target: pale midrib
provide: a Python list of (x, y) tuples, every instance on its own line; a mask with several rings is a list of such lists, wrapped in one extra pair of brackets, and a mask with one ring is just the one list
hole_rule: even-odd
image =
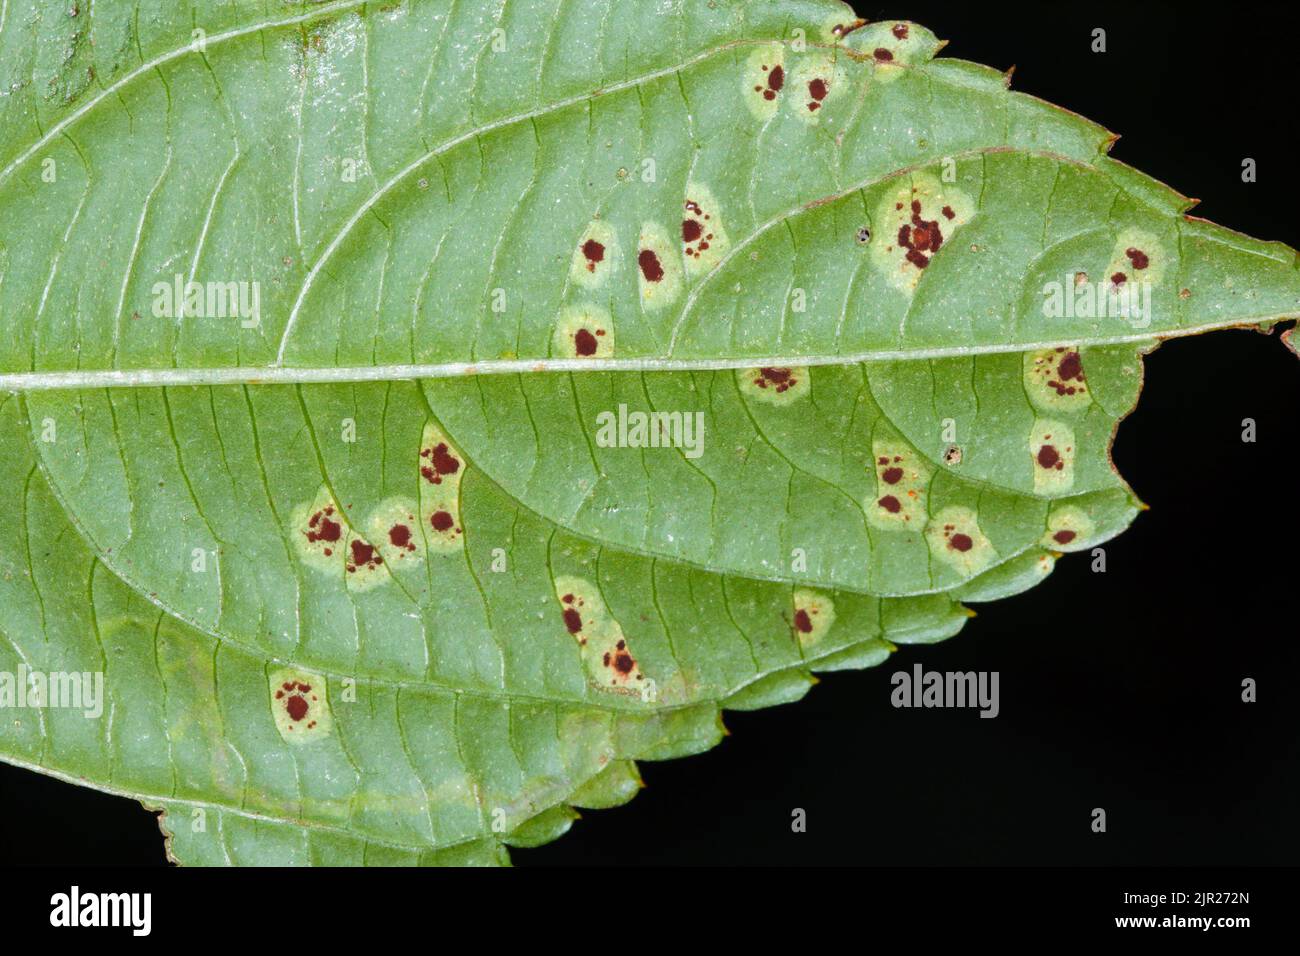
[(513, 374), (559, 372), (685, 372), (770, 367), (851, 365), (878, 362), (917, 361), (999, 354), (1015, 354), (1049, 348), (1078, 348), (1155, 342), (1222, 329), (1266, 325), (1296, 317), (1293, 312), (1284, 312), (1242, 317), (1179, 328), (1100, 337), (1070, 337), (1019, 342), (908, 349), (881, 349), (839, 354), (789, 355), (691, 359), (654, 358), (524, 359), (329, 367), (242, 366), (183, 369), (174, 368), (0, 373), (0, 391), (18, 392), (92, 388), (353, 383), (448, 378), (479, 374)]

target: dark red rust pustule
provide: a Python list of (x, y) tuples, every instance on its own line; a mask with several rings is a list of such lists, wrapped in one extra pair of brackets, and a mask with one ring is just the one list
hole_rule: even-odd
[(664, 276), (664, 271), (657, 255), (652, 249), (642, 249), (638, 256), (638, 264), (646, 281), (653, 282), (660, 282)]

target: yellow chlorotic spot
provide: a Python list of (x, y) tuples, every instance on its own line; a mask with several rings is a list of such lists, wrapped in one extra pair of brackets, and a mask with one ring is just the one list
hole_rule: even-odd
[(686, 275), (691, 278), (703, 275), (718, 265), (730, 246), (719, 204), (709, 188), (701, 183), (690, 183), (687, 188), (681, 224), (682, 249), (685, 261)]
[(1128, 285), (1158, 285), (1163, 278), (1169, 256), (1157, 237), (1151, 233), (1137, 228), (1127, 228), (1119, 234), (1105, 274), (1109, 284), (1123, 292)]
[(671, 239), (669, 233), (660, 223), (650, 221), (643, 224), (639, 237), (637, 254), (638, 284), (643, 308), (648, 311), (658, 311), (670, 305), (680, 297), (684, 283), (680, 246)]
[(593, 289), (604, 285), (613, 269), (617, 267), (620, 257), (620, 251), (617, 237), (612, 227), (600, 220), (593, 220), (579, 240), (572, 256), (570, 278), (573, 283), (584, 288)]
[(1075, 347), (1059, 347), (1025, 353), (1023, 363), (1025, 389), (1033, 405), (1048, 411), (1074, 412), (1084, 408), (1092, 402), (1081, 353)]
[(751, 113), (759, 120), (766, 121), (774, 115), (779, 107), (785, 85), (785, 48), (783, 44), (776, 43), (758, 47), (748, 57), (743, 74), (742, 94)]
[(1068, 491), (1074, 483), (1074, 462), (1076, 453), (1073, 429), (1059, 421), (1040, 419), (1035, 421), (1030, 435), (1029, 448), (1033, 469), (1035, 494), (1054, 495)]
[(614, 353), (614, 332), (612, 320), (607, 310), (595, 305), (566, 306), (560, 311), (554, 336), (553, 351), (556, 356), (567, 358), (610, 358)]
[(737, 369), (737, 377), (740, 389), (745, 398), (780, 406), (789, 405), (809, 394), (810, 388), (809, 370), (805, 367), (767, 367), (751, 369)]
[(1073, 506), (1063, 506), (1053, 510), (1048, 519), (1047, 530), (1040, 541), (1044, 546), (1057, 551), (1067, 552), (1081, 549), (1086, 547), (1095, 531), (1094, 521), (1081, 509)]
[(329, 735), (332, 729), (332, 718), (326, 691), (325, 677), (298, 668), (282, 667), (272, 671), (269, 676), (269, 684), (272, 712), (277, 729), (284, 740), (292, 744), (305, 744)]
[(343, 574), (343, 552), (351, 533), (348, 522), (326, 487), (322, 485), (314, 501), (297, 506), (292, 513), (290, 533), (299, 556), (307, 566), (327, 574)]
[(365, 524), (366, 537), (377, 546), (384, 562), (391, 568), (419, 562), (423, 558), (425, 549), (425, 538), (419, 526), (419, 505), (407, 499), (393, 498), (380, 503), (371, 513)]
[(873, 526), (885, 530), (920, 530), (927, 523), (927, 490), (931, 475), (931, 469), (914, 449), (900, 441), (878, 440), (872, 444), (874, 468), (877, 481), (876, 493), (863, 503), (869, 523)]
[(792, 108), (800, 119), (810, 124), (817, 124), (829, 104), (843, 96), (849, 87), (848, 76), (836, 57), (822, 51), (811, 51), (799, 57), (791, 72), (788, 94)]
[(975, 208), (971, 198), (951, 184), (945, 184), (928, 173), (919, 172), (898, 179), (883, 195), (874, 218), (870, 250), (872, 262), (901, 291), (911, 294), (934, 258), (950, 245), (956, 230), (973, 216)]
[(619, 623), (608, 610), (596, 586), (590, 581), (573, 576), (560, 576), (555, 579), (555, 592), (559, 605), (560, 623), (577, 643), (589, 681), (599, 689), (640, 694), (645, 680)]
[(835, 620), (834, 604), (830, 598), (816, 592), (805, 589), (798, 589), (793, 592), (793, 608), (792, 627), (801, 644), (806, 647), (817, 643), (823, 638)]
[(934, 557), (953, 568), (964, 577), (970, 577), (988, 567), (996, 557), (996, 552), (988, 539), (979, 528), (976, 514), (972, 509), (962, 506), (950, 506), (943, 509), (932, 518), (926, 530), (927, 541)]
[(427, 422), (423, 431), (419, 456), (419, 531), (429, 551), (436, 554), (448, 554), (464, 549), (464, 536), (460, 516), (460, 486), (466, 467), (463, 455), (434, 422)]
[(890, 82), (902, 74), (904, 67), (916, 61), (928, 51), (933, 49), (933, 35), (924, 29), (906, 21), (882, 21), (870, 25), (851, 35), (851, 44), (865, 55), (870, 57), (874, 67), (873, 79), (878, 82)]

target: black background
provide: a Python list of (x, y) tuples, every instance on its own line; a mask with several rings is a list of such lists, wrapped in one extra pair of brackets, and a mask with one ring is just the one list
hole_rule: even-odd
[[(800, 704), (725, 717), (732, 735), (707, 755), (641, 768), (648, 787), (626, 808), (586, 813), (567, 836), (544, 848), (514, 851), (515, 864), (1271, 864), (1300, 862), (1300, 745), (1297, 741), (1296, 556), (1300, 549), (1293, 450), (1300, 446), (1300, 367), (1274, 336), (1233, 330), (1173, 341), (1148, 358), (1142, 403), (1119, 430), (1115, 463), (1151, 509), (1106, 548), (1108, 571), (1096, 575), (1083, 554), (1063, 558), (1053, 575), (1031, 592), (977, 608), (980, 615), (945, 645), (907, 649), (875, 670), (829, 675)], [(965, 3), (857, 4), (867, 19), (910, 18), (951, 40), (943, 54), (1016, 70), (1014, 88), (1068, 107), (1124, 135), (1111, 154), (1203, 201), (1195, 213), (1252, 235), (1300, 247), (1290, 22), (1281, 10), (1153, 3), (1050, 7)], [(0, 764), (0, 863), (165, 863), (155, 819), (137, 804)], [(889, 674), (918, 662), (934, 670), (999, 670), (1002, 714), (984, 721), (973, 711), (892, 709)], [(1107, 810), (1108, 833), (1090, 832), (1092, 808)], [(1259, 702), (1242, 703), (1241, 680), (1258, 680)], [(1093, 28), (1107, 30), (1107, 53), (1090, 52)], [(791, 833), (792, 809), (807, 811), (807, 833)], [(1243, 417), (1257, 421), (1257, 443), (1241, 442)], [(1258, 163), (1257, 183), (1240, 181), (1245, 156)]]

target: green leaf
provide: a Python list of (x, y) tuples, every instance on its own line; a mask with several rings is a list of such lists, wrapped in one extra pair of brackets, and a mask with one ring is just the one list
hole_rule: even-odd
[(193, 863), (490, 863), (564, 833), (578, 809), (617, 806), (640, 788), (635, 762), (699, 752), (720, 739), (719, 713), (797, 700), (818, 671), (874, 666), (899, 646), (951, 637), (968, 617), (960, 602), (1000, 599), (1041, 581), (1061, 553), (1089, 548), (1123, 530), (1142, 506), (1109, 464), (1109, 441), (1141, 389), (1141, 355), (1163, 338), (1229, 326), (1267, 326), (1300, 311), (1296, 253), (1184, 216), (1190, 201), (1106, 156), (1114, 137), (1079, 117), (1009, 90), (1000, 73), (934, 56), (941, 44), (917, 24), (857, 24), (842, 5), (816, 0), (657, 5), (539, 0), (496, 6), (417, 0), (401, 4), (97, 3), (93, 13), (9, 0), (0, 32), (0, 283), (3, 480), (18, 506), (0, 515), (0, 672), (103, 674), (102, 714), (38, 706), (0, 723), (0, 758), (163, 808), (172, 854)]

